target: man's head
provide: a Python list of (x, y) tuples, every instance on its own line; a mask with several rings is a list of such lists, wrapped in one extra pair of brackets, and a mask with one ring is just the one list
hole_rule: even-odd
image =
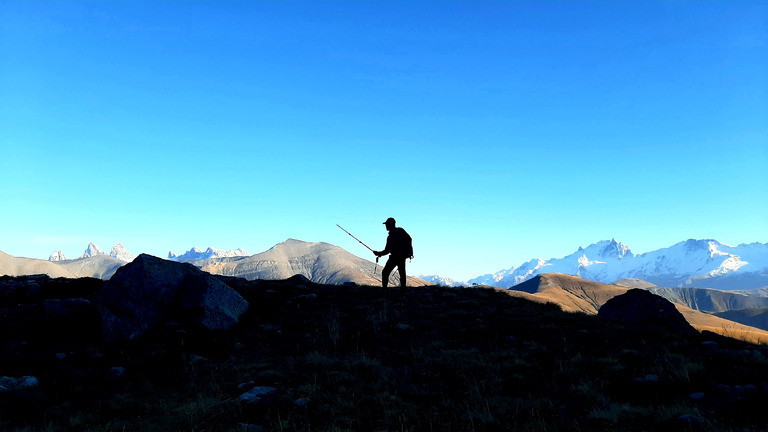
[(390, 231), (395, 228), (396, 224), (396, 222), (394, 218), (390, 217), (383, 223), (385, 225), (387, 230)]

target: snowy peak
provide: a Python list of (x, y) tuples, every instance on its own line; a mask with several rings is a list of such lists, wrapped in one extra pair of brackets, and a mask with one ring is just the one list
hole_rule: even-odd
[(190, 250), (181, 255), (177, 255), (171, 251), (168, 256), (168, 259), (177, 261), (188, 260), (198, 260), (216, 258), (234, 257), (243, 256), (249, 256), (248, 252), (241, 248), (233, 250), (221, 250), (210, 247), (208, 247), (204, 252), (196, 247), (192, 247)]
[(415, 277), (436, 285), (451, 287), (459, 287), (465, 285), (465, 282), (456, 281), (450, 278), (444, 277), (437, 275), (416, 275)]
[(471, 279), (469, 283), (483, 283), (508, 288), (546, 272), (553, 272), (577, 276), (597, 282), (612, 283), (621, 279), (643, 279), (659, 286), (674, 287), (692, 286), (706, 288), (731, 289), (753, 289), (768, 285), (768, 244), (753, 243), (733, 247), (712, 239), (683, 241), (672, 246), (639, 255), (633, 254), (627, 246), (613, 239), (593, 244), (585, 248), (579, 247), (575, 253), (559, 259), (535, 260), (493, 274)]
[(606, 244), (600, 252), (600, 257), (607, 258), (622, 259), (627, 256), (633, 257), (634, 255), (627, 246), (620, 242), (618, 242), (613, 238), (611, 241)]
[(124, 262), (132, 262), (136, 257), (136, 256), (127, 251), (123, 245), (119, 242), (113, 246), (109, 254), (112, 257)]
[(50, 256), (48, 260), (53, 262), (64, 261), (68, 259), (66, 257), (61, 250), (55, 250)]
[(91, 241), (81, 257), (82, 258), (87, 258), (102, 255), (108, 255), (92, 242)]

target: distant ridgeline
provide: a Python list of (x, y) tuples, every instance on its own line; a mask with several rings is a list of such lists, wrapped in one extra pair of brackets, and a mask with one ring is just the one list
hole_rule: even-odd
[(519, 266), (471, 279), (468, 284), (488, 285), (509, 288), (543, 273), (557, 273), (580, 276), (585, 279), (603, 283), (613, 283), (619, 280), (630, 278), (644, 280), (661, 287), (696, 287), (729, 290), (750, 290), (768, 286), (768, 244), (754, 243), (733, 247), (714, 240), (687, 240), (666, 248), (638, 255), (633, 254), (627, 246), (615, 240), (597, 242), (585, 248), (579, 248), (575, 253), (559, 259), (534, 259)]
[[(754, 290), (768, 286), (768, 244), (755, 243), (729, 246), (714, 240), (688, 240), (666, 248), (638, 255), (633, 254), (627, 246), (615, 240), (598, 242), (560, 259), (534, 259), (519, 266), (477, 277), (466, 282), (453, 281), (442, 276), (423, 276), (408, 279), (411, 285), (433, 284), (455, 286), (476, 284), (510, 288), (543, 273), (558, 273), (578, 276), (584, 279), (609, 284), (624, 279), (639, 279), (660, 287), (694, 287), (727, 290)], [(336, 284), (351, 283), (370, 285), (380, 285), (380, 270), (376, 264), (351, 254), (342, 248), (323, 242), (312, 243), (290, 239), (262, 253), (250, 255), (243, 249), (221, 250), (210, 247), (204, 251), (194, 247), (180, 256), (170, 251), (167, 259), (188, 262), (210, 273), (253, 279), (280, 279), (300, 274), (315, 282)], [(122, 265), (136, 258), (118, 242), (108, 254), (91, 242), (79, 259), (67, 259), (61, 251), (55, 251), (47, 261), (0, 255), (0, 274), (14, 275), (47, 274), (53, 277), (96, 277), (107, 279)]]

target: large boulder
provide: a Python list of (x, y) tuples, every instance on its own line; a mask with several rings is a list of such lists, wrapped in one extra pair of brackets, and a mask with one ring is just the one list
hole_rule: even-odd
[(114, 276), (105, 284), (99, 297), (99, 307), (102, 318), (103, 337), (107, 340), (126, 339), (134, 339), (157, 325), (170, 321), (187, 321), (191, 320), (211, 329), (225, 329), (236, 323), (241, 315), (248, 309), (248, 303), (236, 291), (211, 275), (199, 270), (190, 264), (169, 261), (141, 253), (135, 260), (118, 269)]
[(697, 332), (670, 301), (643, 289), (632, 289), (623, 294), (615, 297), (607, 301), (598, 311), (598, 316), (605, 319), (622, 322), (627, 324), (646, 328), (661, 329), (686, 334), (692, 334)]

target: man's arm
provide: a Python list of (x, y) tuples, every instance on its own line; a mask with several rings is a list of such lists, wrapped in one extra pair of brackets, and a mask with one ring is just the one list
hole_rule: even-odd
[(374, 251), (374, 254), (379, 257), (389, 254), (391, 251), (391, 236), (390, 234), (387, 238), (385, 249), (381, 251)]

